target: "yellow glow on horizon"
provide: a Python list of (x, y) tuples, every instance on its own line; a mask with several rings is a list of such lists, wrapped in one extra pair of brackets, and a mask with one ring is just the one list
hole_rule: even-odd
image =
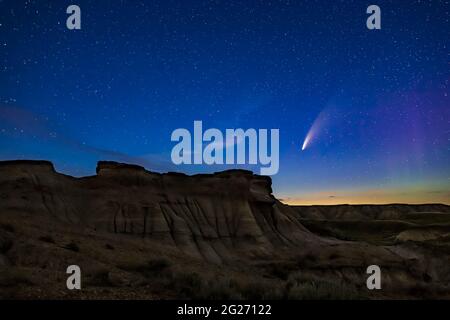
[(325, 191), (304, 193), (299, 196), (292, 196), (284, 197), (280, 195), (281, 201), (286, 204), (293, 205), (327, 205), (350, 204), (388, 204), (397, 203), (414, 204), (437, 203), (450, 205), (450, 191), (434, 191), (415, 189), (394, 188), (392, 189), (370, 189), (350, 191), (351, 190), (331, 191)]

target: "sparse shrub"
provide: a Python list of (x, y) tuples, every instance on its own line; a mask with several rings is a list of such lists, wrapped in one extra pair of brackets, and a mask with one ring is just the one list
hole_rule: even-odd
[(286, 285), (285, 292), (285, 296), (287, 299), (298, 300), (338, 300), (359, 299), (363, 298), (355, 287), (344, 282), (345, 281), (323, 278), (318, 278), (313, 276), (309, 276), (299, 273), (297, 273), (292, 275)]
[(10, 239), (6, 237), (0, 236), (0, 253), (3, 254), (7, 253), (12, 247), (13, 245), (13, 241)]
[(44, 242), (49, 243), (55, 244), (55, 240), (50, 236), (48, 235), (43, 236), (39, 237), (39, 240)]
[(316, 262), (317, 260), (317, 256), (311, 253), (307, 253), (304, 257), (304, 259), (312, 262)]
[(152, 259), (154, 260), (150, 260), (147, 262), (146, 269), (154, 273), (158, 273), (158, 274), (165, 270), (170, 266), (170, 262), (166, 259)]
[(348, 241), (355, 241), (355, 238), (349, 235), (349, 234), (342, 230), (338, 229), (331, 229), (330, 231), (329, 229), (330, 235), (331, 236), (341, 240)]
[(17, 286), (22, 284), (27, 285), (32, 285), (34, 284), (29, 274), (24, 270), (16, 268), (7, 268), (1, 271), (0, 274), (0, 287), (10, 287)]
[(425, 284), (419, 283), (414, 285), (408, 290), (408, 292), (409, 294), (416, 297), (423, 297), (428, 295), (429, 294), (429, 290), (427, 286)]
[(257, 282), (248, 282), (250, 283), (241, 284), (238, 289), (241, 293), (244, 299), (255, 300), (268, 300), (273, 299), (273, 300), (282, 298), (282, 294), (281, 289), (276, 286), (272, 284)]
[(202, 278), (198, 274), (194, 272), (195, 273), (182, 273), (174, 274), (168, 286), (170, 290), (171, 289), (176, 292), (178, 298), (185, 299), (195, 299), (201, 291), (205, 285)]
[(80, 250), (79, 246), (74, 242), (73, 241), (64, 246), (64, 248), (75, 252), (79, 252)]
[(104, 287), (109, 287), (114, 286), (116, 285), (111, 282), (109, 271), (105, 269), (95, 271), (92, 276), (88, 281), (88, 284), (93, 286)]
[(268, 283), (242, 282), (235, 279), (226, 277), (222, 278), (218, 277), (205, 278), (194, 272), (195, 273), (183, 273), (175, 274), (166, 287), (173, 291), (177, 297), (183, 299), (196, 299), (219, 300), (223, 300), (260, 299), (282, 299), (282, 290), (278, 287)]
[(0, 223), (0, 228), (1, 228), (6, 231), (9, 232), (13, 233), (15, 232), (15, 228), (12, 224), (6, 223)]
[(149, 260), (144, 263), (132, 264), (121, 264), (117, 266), (124, 270), (133, 272), (137, 272), (141, 274), (146, 278), (150, 278), (158, 276), (167, 271), (171, 264), (170, 261), (164, 258), (160, 258), (156, 259)]
[(237, 286), (236, 282), (234, 280), (227, 278), (223, 279), (210, 279), (202, 288), (201, 292), (198, 293), (195, 298), (198, 299), (221, 300), (238, 300), (243, 299), (242, 294), (236, 290)]
[(334, 260), (339, 258), (340, 257), (339, 254), (335, 253), (331, 253), (329, 257), (330, 260)]
[(318, 256), (310, 252), (309, 252), (305, 254), (297, 257), (297, 261), (298, 265), (297, 267), (301, 268), (305, 266), (314, 265), (316, 264), (318, 260)]
[(284, 262), (280, 263), (272, 263), (264, 265), (262, 267), (267, 270), (269, 276), (277, 278), (284, 280), (288, 280), (287, 279), (290, 273), (298, 269), (298, 267), (295, 263), (289, 262), (287, 263)]

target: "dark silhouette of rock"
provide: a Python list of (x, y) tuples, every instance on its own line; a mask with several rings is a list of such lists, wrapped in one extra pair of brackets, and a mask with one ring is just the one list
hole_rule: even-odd
[(163, 242), (172, 244), (190, 255), (203, 258), (209, 261), (219, 263), (235, 255), (270, 254), (281, 247), (301, 246), (305, 241), (320, 240), (305, 228), (292, 216), (292, 212), (273, 197), (270, 178), (256, 175), (249, 171), (241, 170), (232, 170), (210, 174), (202, 174), (190, 176), (178, 173), (161, 174), (147, 171), (141, 166), (103, 161), (98, 163), (96, 176), (76, 178), (57, 173), (50, 162), (42, 161), (8, 161), (0, 163), (0, 180), (3, 200), (1, 206), (2, 210), (26, 212), (35, 215), (46, 216), (52, 219), (112, 233), (131, 234), (145, 238), (157, 238)]

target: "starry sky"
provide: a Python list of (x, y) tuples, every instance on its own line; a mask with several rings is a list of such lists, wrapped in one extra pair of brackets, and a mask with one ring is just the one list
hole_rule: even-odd
[[(359, 203), (419, 203), (438, 202), (450, 204), (450, 6), (449, 1), (365, 1), (361, 0), (331, 1), (251, 1), (170, 1), (108, 1), (102, 0), (40, 1), (0, 0), (0, 159), (46, 159), (52, 161), (58, 171), (75, 176), (94, 174), (97, 160), (112, 160), (140, 164), (153, 171), (213, 172), (235, 166), (174, 166), (170, 159), (172, 131), (178, 128), (193, 129), (193, 120), (202, 120), (204, 128), (278, 128), (280, 132), (280, 170), (273, 178), (274, 193), (286, 203), (312, 204)], [(366, 29), (367, 7), (376, 3), (381, 9), (381, 30)], [(66, 9), (71, 3), (81, 7), (81, 30), (68, 30)], [(313, 132), (307, 148), (301, 151), (307, 132)]]

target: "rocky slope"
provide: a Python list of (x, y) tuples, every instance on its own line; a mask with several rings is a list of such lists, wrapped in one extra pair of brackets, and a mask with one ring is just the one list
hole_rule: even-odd
[(78, 179), (57, 173), (50, 162), (40, 161), (14, 161), (0, 163), (1, 205), (2, 212), (19, 212), (93, 229), (102, 232), (130, 234), (145, 238), (154, 238), (179, 248), (185, 253), (218, 263), (235, 255), (260, 255), (269, 254), (281, 247), (300, 246), (307, 241), (320, 241), (302, 226), (292, 215), (289, 208), (279, 203), (272, 195), (270, 178), (255, 175), (248, 171), (232, 170), (209, 175), (199, 175), (189, 176), (177, 173), (161, 174), (147, 171), (142, 167), (112, 162), (98, 162), (97, 175)]
[[(2, 161), (0, 165), (0, 297), (37, 298), (176, 298), (184, 297), (221, 298), (339, 298), (352, 296), (375, 298), (450, 298), (450, 269), (442, 266), (450, 266), (449, 210), (447, 206), (435, 205), (417, 207), (404, 205), (372, 206), (291, 207), (281, 203), (272, 195), (271, 180), (244, 170), (233, 170), (204, 175), (189, 176), (177, 173), (161, 174), (147, 171), (142, 167), (112, 162), (98, 162), (96, 176), (76, 178), (57, 173), (49, 161)], [(79, 264), (88, 280), (85, 289), (77, 293), (65, 289), (65, 268), (70, 264)], [(366, 268), (374, 263), (383, 269), (383, 290), (369, 292), (366, 287)]]

